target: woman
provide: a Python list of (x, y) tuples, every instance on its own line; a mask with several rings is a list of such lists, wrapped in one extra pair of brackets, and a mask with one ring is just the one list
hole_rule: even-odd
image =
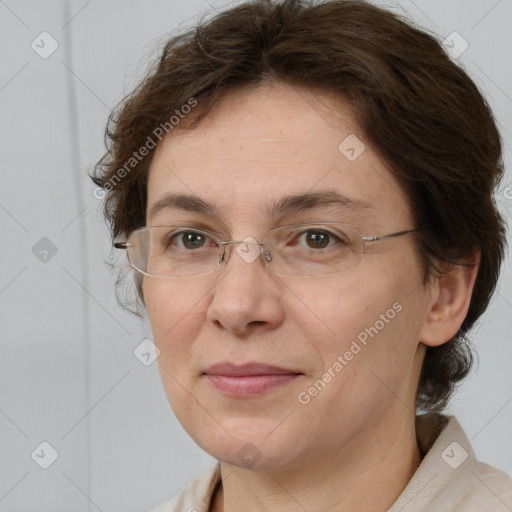
[(455, 385), (468, 374), (472, 360), (465, 336), (485, 310), (496, 285), (504, 252), (505, 227), (491, 194), (503, 175), (500, 139), (492, 114), (475, 85), (434, 39), (389, 12), (362, 1), (297, 2), (267, 1), (243, 3), (167, 43), (155, 68), (112, 115), (108, 129), (109, 150), (97, 165), (93, 182), (107, 190), (105, 212), (117, 248), (127, 250), (141, 303), (148, 314), (165, 392), (176, 417), (198, 445), (219, 461), (215, 466), (192, 481), (179, 495), (158, 507), (154, 512), (267, 510), (408, 511), (495, 511), (512, 509), (512, 479), (503, 472), (478, 461), (457, 419), (442, 414)]

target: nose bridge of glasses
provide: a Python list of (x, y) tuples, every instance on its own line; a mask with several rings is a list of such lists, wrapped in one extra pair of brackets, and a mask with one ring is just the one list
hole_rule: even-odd
[[(228, 260), (235, 245), (250, 245), (254, 247), (257, 246), (257, 251), (250, 251), (249, 247), (237, 251), (240, 256), (249, 264), (262, 254), (263, 243), (255, 240), (251, 237), (248, 237), (243, 240), (232, 240), (220, 242), (221, 250), (218, 263), (227, 263)], [(269, 262), (271, 259), (270, 254), (266, 257)]]

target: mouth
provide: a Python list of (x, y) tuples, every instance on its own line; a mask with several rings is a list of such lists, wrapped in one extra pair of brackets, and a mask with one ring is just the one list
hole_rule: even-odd
[(203, 374), (214, 388), (232, 397), (248, 397), (261, 395), (271, 390), (289, 383), (304, 374), (298, 371), (260, 363), (249, 363), (239, 366), (228, 362), (226, 363), (219, 363), (208, 368)]

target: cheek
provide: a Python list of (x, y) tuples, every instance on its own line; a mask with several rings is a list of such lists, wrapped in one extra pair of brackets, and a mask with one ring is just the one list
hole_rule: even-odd
[(188, 317), (194, 314), (194, 310), (200, 308), (200, 293), (194, 294), (194, 288), (189, 286), (169, 282), (165, 280), (149, 279), (144, 282), (143, 287), (146, 309), (154, 336), (161, 339), (167, 333), (169, 336), (174, 331), (180, 328), (186, 322)]
[(194, 359), (192, 342), (196, 337), (202, 323), (199, 317), (201, 304), (188, 290), (175, 286), (170, 286), (166, 281), (147, 280), (144, 285), (144, 294), (147, 313), (151, 328), (154, 343), (160, 352), (157, 361), (159, 371), (164, 391), (172, 410), (181, 418), (186, 416), (185, 412), (190, 403), (190, 392), (193, 391), (192, 370), (191, 363)]
[(203, 323), (200, 296), (196, 298), (190, 289), (179, 286), (171, 286), (165, 281), (148, 280), (144, 285), (144, 294), (146, 305), (146, 309), (153, 337), (153, 341), (160, 351), (159, 364), (163, 365), (171, 372), (181, 374), (186, 364), (190, 359), (190, 353), (192, 345), (191, 341), (195, 338)]
[[(348, 374), (352, 374), (350, 378), (351, 384), (360, 384), (371, 376), (370, 370), (374, 369), (385, 378), (393, 382), (411, 366), (417, 346), (417, 338), (421, 324), (422, 288), (417, 286), (418, 276), (414, 263), (403, 261), (402, 265), (386, 266), (384, 260), (381, 265), (365, 269), (332, 281), (319, 293), (306, 295), (303, 290), (300, 297), (310, 308), (309, 316), (313, 318), (312, 312), (317, 318), (316, 322), (310, 322), (318, 328), (315, 343), (317, 351), (321, 353), (324, 366), (323, 370), (341, 374), (340, 363), (333, 368), (340, 355), (345, 377), (341, 380), (349, 379)], [(297, 315), (304, 327), (304, 315)], [(350, 367), (350, 373), (344, 370)]]
[(317, 297), (315, 304), (316, 310), (323, 313), (323, 321), (333, 332), (328, 336), (318, 336), (310, 340), (321, 357), (322, 362), (300, 390), (301, 394), (299, 398), (303, 412), (313, 417), (322, 417), (322, 427), (318, 427), (335, 436), (341, 431), (352, 432), (355, 425), (363, 425), (368, 421), (368, 417), (379, 418), (394, 406), (406, 401), (409, 395), (409, 383), (413, 381), (413, 361), (416, 350), (413, 315), (414, 311), (404, 300), (395, 300), (400, 297), (398, 290), (393, 290), (391, 281), (378, 289), (365, 287), (357, 280), (331, 287), (332, 292)]
[(375, 291), (369, 289), (363, 278), (363, 274), (355, 273), (330, 278), (326, 278), (324, 282), (302, 283), (294, 285), (290, 284), (287, 288), (291, 291), (288, 306), (288, 311), (295, 324), (318, 350), (326, 356), (332, 357), (333, 353), (341, 353), (350, 345), (350, 341), (365, 327), (368, 318), (372, 317), (377, 304), (383, 300)]

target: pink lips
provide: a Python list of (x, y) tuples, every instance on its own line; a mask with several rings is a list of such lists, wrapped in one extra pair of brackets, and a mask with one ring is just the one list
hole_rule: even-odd
[(229, 395), (243, 397), (259, 395), (293, 380), (302, 374), (296, 371), (260, 363), (248, 363), (241, 366), (237, 366), (227, 362), (223, 362), (214, 365), (210, 367), (204, 372), (210, 383), (219, 390)]

